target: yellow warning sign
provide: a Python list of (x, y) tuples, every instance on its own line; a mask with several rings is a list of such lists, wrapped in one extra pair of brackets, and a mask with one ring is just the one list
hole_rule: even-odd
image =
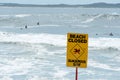
[(74, 33), (68, 33), (67, 36), (67, 52), (66, 65), (69, 67), (75, 67), (86, 68), (87, 67), (87, 63), (88, 51), (88, 34), (84, 34)]

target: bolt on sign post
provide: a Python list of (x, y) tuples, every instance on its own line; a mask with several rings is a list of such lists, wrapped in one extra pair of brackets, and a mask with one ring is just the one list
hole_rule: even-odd
[(68, 33), (67, 36), (67, 48), (66, 63), (67, 67), (76, 67), (76, 80), (78, 80), (78, 68), (87, 68), (87, 64), (88, 52), (88, 34), (73, 33)]

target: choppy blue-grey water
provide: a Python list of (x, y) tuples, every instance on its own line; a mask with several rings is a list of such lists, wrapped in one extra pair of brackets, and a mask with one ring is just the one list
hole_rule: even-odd
[[(32, 7), (0, 7), (0, 80), (74, 80), (75, 78), (75, 68), (67, 67), (66, 66), (66, 35), (68, 32), (85, 33), (89, 34), (89, 44), (88, 67), (84, 69), (79, 68), (79, 80), (120, 80), (120, 25), (120, 9), (118, 8), (54, 8)], [(24, 27), (27, 26), (27, 29)], [(112, 35), (109, 34), (111, 33)]]

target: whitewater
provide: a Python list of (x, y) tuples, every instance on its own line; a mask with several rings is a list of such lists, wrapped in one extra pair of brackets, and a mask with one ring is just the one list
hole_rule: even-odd
[[(45, 7), (47, 8), (41, 7), (0, 7), (0, 80), (74, 80), (75, 78), (75, 68), (70, 67), (66, 67), (66, 53), (67, 37), (67, 33), (70, 32), (81, 33), (85, 33), (89, 35), (88, 44), (88, 64), (87, 68), (79, 68), (79, 80), (120, 80), (120, 75), (119, 77), (120, 71), (120, 30), (119, 32), (120, 26), (120, 9), (118, 8), (56, 8), (58, 7), (53, 8)], [(27, 28), (24, 27), (27, 25)], [(39, 25), (37, 24), (39, 21)]]

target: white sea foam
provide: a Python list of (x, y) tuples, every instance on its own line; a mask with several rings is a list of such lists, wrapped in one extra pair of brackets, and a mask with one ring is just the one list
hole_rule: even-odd
[(58, 72), (54, 73), (54, 78), (59, 79), (60, 77), (60, 79), (64, 77), (66, 77), (64, 76), (68, 74), (68, 72), (63, 70), (62, 71), (59, 67), (55, 67), (55, 70)]
[(52, 26), (59, 27), (61, 25), (53, 24), (41, 24), (40, 26), (44, 27), (48, 26)]
[(96, 68), (106, 69), (107, 70), (118, 71), (119, 73), (120, 69), (119, 67), (113, 67), (108, 64), (104, 64), (96, 61), (90, 60), (89, 61), (88, 65)]
[(15, 17), (27, 17), (31, 15), (29, 14), (19, 14), (15, 15)]
[(14, 80), (9, 76), (2, 76), (4, 77), (0, 77), (0, 80)]
[(21, 58), (11, 59), (4, 58), (0, 59), (1, 60), (3, 61), (0, 61), (1, 62), (0, 65), (0, 72), (1, 70), (0, 75), (6, 75), (7, 74), (12, 75), (17, 74), (15, 75), (20, 75), (27, 74), (29, 69), (32, 67), (32, 63), (27, 60), (28, 59)]
[(16, 17), (22, 17), (20, 18), (25, 17), (31, 16), (31, 14), (18, 14), (14, 15), (0, 15), (0, 17), (8, 19), (7, 18), (9, 19), (11, 16), (11, 18)]
[[(67, 40), (66, 35), (50, 34), (45, 33), (35, 34), (16, 34), (4, 32), (0, 32), (0, 42), (9, 43), (42, 43), (54, 45), (59, 46), (66, 46), (66, 44)], [(101, 37), (97, 38), (89, 38), (89, 49), (103, 49), (116, 50), (120, 50), (120, 38), (110, 38)]]
[(10, 43), (15, 42), (30, 43), (45, 43), (55, 45), (61, 46), (65, 46), (65, 41), (66, 43), (65, 39), (66, 40), (65, 36), (61, 35), (49, 34), (44, 33), (46, 34), (42, 33), (44, 34), (16, 34), (8, 33), (4, 32), (6, 33), (2, 32), (0, 34), (0, 42), (12, 42)]
[(91, 18), (89, 19), (88, 19), (80, 23), (88, 23), (94, 21), (95, 18)]
[(109, 49), (116, 50), (120, 50), (120, 41), (119, 43), (120, 39), (120, 38), (106, 38), (100, 37), (98, 38), (90, 38), (89, 41), (89, 45), (90, 49)]
[(49, 80), (45, 77), (34, 76), (31, 78), (27, 80)]
[(113, 12), (112, 15), (120, 15), (119, 13), (115, 12)]

